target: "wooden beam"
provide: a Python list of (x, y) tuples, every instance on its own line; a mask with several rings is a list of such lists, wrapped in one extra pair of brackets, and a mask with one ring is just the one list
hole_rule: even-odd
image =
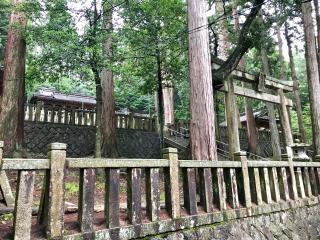
[[(293, 82), (291, 81), (284, 81), (274, 78), (270, 76), (265, 76), (265, 87), (278, 90), (276, 89), (283, 89), (284, 92), (292, 92), (293, 90)], [(237, 80), (250, 83), (258, 83), (260, 75), (256, 75), (244, 72), (236, 69), (231, 73), (234, 79)], [(219, 69), (221, 65), (221, 63), (213, 62), (212, 65), (212, 69), (215, 70)]]
[[(234, 86), (234, 93), (237, 95), (247, 97), (264, 101), (273, 103), (280, 104), (281, 103), (280, 96), (274, 95), (267, 93), (259, 92), (254, 90), (241, 87), (237, 86)], [(285, 97), (285, 102), (286, 106), (288, 106), (293, 107), (292, 100), (291, 100)], [(227, 89), (226, 86), (220, 89), (220, 91), (228, 92), (228, 87)]]

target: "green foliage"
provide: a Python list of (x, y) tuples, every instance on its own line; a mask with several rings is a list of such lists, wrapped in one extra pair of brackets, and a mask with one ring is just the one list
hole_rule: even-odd
[(4, 54), (6, 39), (7, 35), (7, 31), (9, 23), (9, 16), (11, 8), (10, 9), (9, 1), (7, 0), (0, 0), (0, 68), (3, 66)]
[(13, 221), (14, 217), (15, 216), (11, 213), (6, 214), (0, 215), (0, 221)]
[(79, 190), (79, 185), (77, 183), (71, 182), (67, 182), (65, 186), (66, 190), (66, 194), (68, 195), (72, 195), (78, 192)]
[(124, 83), (130, 83), (137, 86), (141, 93), (153, 95), (153, 92), (157, 90), (158, 66), (160, 69), (163, 81), (172, 81), (176, 87), (176, 113), (178, 117), (186, 118), (188, 105), (187, 82), (188, 73), (187, 66), (187, 42), (186, 19), (186, 8), (185, 3), (181, 0), (167, 0), (155, 1), (149, 0), (147, 1), (130, 1), (125, 5), (121, 16), (124, 20), (123, 26), (119, 32), (119, 38), (121, 38), (121, 46), (125, 45), (117, 52), (122, 60), (119, 70), (119, 82)]

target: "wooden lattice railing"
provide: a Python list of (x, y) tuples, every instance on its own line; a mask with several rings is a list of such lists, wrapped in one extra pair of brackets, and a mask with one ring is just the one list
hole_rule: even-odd
[[(129, 239), (215, 223), (232, 219), (239, 218), (280, 211), (319, 203), (320, 183), (320, 156), (313, 162), (293, 161), (291, 157), (283, 155), (282, 161), (248, 161), (245, 152), (235, 153), (235, 161), (212, 161), (178, 160), (177, 150), (172, 148), (164, 149), (163, 154), (163, 159), (118, 159), (66, 158), (66, 144), (55, 143), (50, 145), (48, 159), (14, 159), (0, 158), (0, 166), (3, 171), (18, 171), (18, 184), (16, 190), (16, 199), (14, 217), (14, 239), (30, 239), (31, 226), (40, 225), (45, 226), (47, 238), (80, 239)], [(65, 188), (65, 179), (71, 170), (79, 170), (80, 175), (79, 182), (80, 189), (79, 195), (77, 221), (79, 227), (72, 230), (64, 224)], [(97, 226), (97, 217), (94, 211), (94, 199), (95, 173), (96, 169), (104, 169), (106, 176), (105, 203), (103, 220)], [(31, 213), (32, 209), (35, 175), (40, 169), (46, 172), (43, 192), (38, 217), (38, 222), (32, 221)], [(120, 207), (120, 171), (125, 176), (127, 188), (126, 193), (127, 207)], [(145, 196), (141, 191), (143, 184), (145, 188)], [(143, 199), (146, 203), (145, 209), (142, 205)]]
[[(96, 118), (96, 114), (94, 110), (81, 109), (62, 106), (49, 105), (45, 105), (38, 103), (40, 104), (29, 104), (25, 105), (25, 121), (33, 121), (51, 123), (67, 124), (78, 125), (91, 126), (95, 126)], [(156, 122), (154, 117), (148, 116), (150, 115), (131, 112), (127, 114), (120, 112), (116, 112), (116, 122), (117, 128), (134, 129), (146, 130), (151, 131), (155, 131), (156, 127)]]

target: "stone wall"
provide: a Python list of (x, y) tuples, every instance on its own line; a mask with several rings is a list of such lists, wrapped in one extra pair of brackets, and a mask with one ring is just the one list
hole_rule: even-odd
[[(67, 150), (67, 156), (72, 157), (81, 157), (93, 155), (95, 143), (95, 127), (89, 126), (68, 125), (62, 124), (26, 121), (24, 126), (26, 147), (33, 153), (38, 154), (47, 154), (47, 146), (49, 143), (56, 142), (66, 143), (68, 145)], [(121, 157), (134, 158), (160, 158), (160, 140), (157, 133), (140, 130), (122, 129), (117, 130), (118, 149)]]
[(310, 207), (306, 207), (284, 211), (266, 215), (263, 215), (236, 220), (232, 220), (227, 222), (189, 229), (146, 238), (146, 239), (157, 240), (192, 240), (196, 239), (203, 240), (209, 240), (213, 239), (218, 240), (267, 240), (274, 239), (289, 240), (320, 239), (320, 205)]

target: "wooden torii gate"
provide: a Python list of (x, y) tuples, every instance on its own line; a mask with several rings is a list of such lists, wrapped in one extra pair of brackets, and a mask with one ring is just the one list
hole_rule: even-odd
[[(240, 144), (238, 128), (237, 113), (235, 110), (238, 106), (237, 106), (235, 97), (236, 95), (246, 97), (280, 105), (280, 117), (286, 149), (286, 153), (292, 157), (292, 151), (290, 146), (293, 144), (293, 138), (290, 123), (288, 108), (293, 106), (292, 100), (286, 97), (285, 93), (292, 92), (293, 90), (293, 81), (282, 81), (272, 77), (263, 74), (255, 75), (238, 70), (234, 70), (224, 81), (224, 86), (218, 90), (225, 92), (226, 108), (226, 115), (228, 130), (229, 149), (230, 159), (234, 159), (234, 153), (240, 151)], [(222, 63), (220, 59), (212, 59), (212, 67), (213, 71), (218, 69)], [(243, 87), (235, 84), (235, 81), (245, 82), (252, 84), (252, 88)]]

